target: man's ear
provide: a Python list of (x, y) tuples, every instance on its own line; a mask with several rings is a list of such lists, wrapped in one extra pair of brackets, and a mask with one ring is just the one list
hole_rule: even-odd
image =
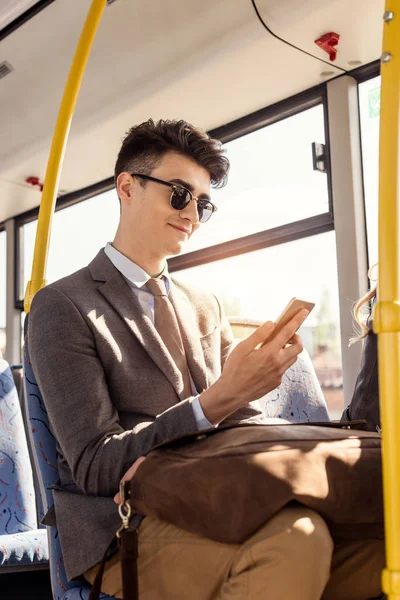
[(116, 184), (117, 193), (121, 201), (121, 204), (126, 203), (130, 204), (132, 197), (132, 186), (133, 182), (132, 178), (130, 174), (126, 172), (119, 173), (117, 180), (117, 186)]

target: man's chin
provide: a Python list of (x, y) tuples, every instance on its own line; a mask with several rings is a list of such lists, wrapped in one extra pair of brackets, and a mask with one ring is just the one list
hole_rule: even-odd
[(176, 256), (182, 252), (186, 245), (187, 240), (168, 240), (169, 242), (166, 248), (166, 252), (168, 253), (168, 256)]
[(183, 250), (185, 245), (184, 243), (177, 243), (179, 244), (174, 244), (174, 245), (167, 248), (167, 256), (170, 257), (176, 256), (180, 254)]

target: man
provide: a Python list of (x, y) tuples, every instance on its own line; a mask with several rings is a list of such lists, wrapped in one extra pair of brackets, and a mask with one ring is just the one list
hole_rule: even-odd
[[(272, 339), (273, 324), (268, 322), (232, 351), (232, 333), (215, 296), (173, 281), (167, 272), (166, 257), (178, 254), (200, 225), (211, 217), (215, 209), (210, 199), (210, 186), (221, 187), (226, 181), (229, 165), (219, 143), (184, 121), (149, 121), (131, 129), (122, 145), (115, 167), (115, 183), (121, 206), (121, 218), (114, 241), (101, 250), (89, 266), (41, 290), (33, 300), (29, 328), (32, 363), (45, 400), (59, 452), (60, 485), (54, 492), (56, 516), (67, 573), (70, 578), (83, 574), (92, 583), (103, 554), (120, 523), (113, 499), (122, 476), (132, 476), (140, 458), (154, 445), (177, 435), (216, 426), (225, 419), (263, 421), (262, 415), (253, 402), (276, 387), (303, 348), (295, 332), (308, 314), (303, 309)], [(222, 544), (199, 537), (152, 518), (145, 518), (139, 528), (139, 587), (141, 600), (171, 599), (210, 600), (274, 599), (299, 600), (336, 599), (365, 599), (380, 593), (380, 571), (383, 565), (382, 543), (374, 540), (360, 544), (348, 544), (335, 550), (325, 522), (315, 512), (301, 507), (289, 507), (279, 513), (241, 546)], [(122, 597), (119, 553), (108, 560), (102, 589), (111, 596)]]

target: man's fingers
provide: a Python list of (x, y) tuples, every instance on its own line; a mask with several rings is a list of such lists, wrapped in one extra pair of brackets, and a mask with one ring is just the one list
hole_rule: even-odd
[(299, 334), (295, 334), (290, 340), (291, 344), (300, 344), (302, 343), (301, 338)]
[(273, 322), (269, 321), (260, 326), (249, 336), (245, 339), (240, 342), (236, 348), (240, 348), (245, 355), (249, 354), (258, 346), (260, 346), (266, 342), (270, 336), (273, 331), (275, 326)]
[(309, 311), (305, 309), (301, 309), (278, 333), (274, 337), (274, 341), (276, 340), (278, 346), (282, 348), (291, 340), (308, 315)]
[[(121, 480), (121, 482), (123, 482), (131, 479), (140, 465), (145, 459), (146, 457), (142, 456), (137, 459), (124, 475)], [(121, 502), (121, 499), (120, 492), (118, 492), (114, 497), (114, 502), (118, 504), (122, 503)]]
[(293, 357), (296, 357), (302, 352), (303, 348), (303, 344), (302, 344), (300, 336), (296, 336), (298, 339), (294, 342), (282, 349), (284, 361), (289, 360)]
[(295, 334), (288, 342), (288, 344), (292, 345), (302, 343), (301, 337), (297, 334)]

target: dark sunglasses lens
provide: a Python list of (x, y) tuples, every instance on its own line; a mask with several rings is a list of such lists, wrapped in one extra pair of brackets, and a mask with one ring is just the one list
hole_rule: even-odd
[(213, 208), (212, 204), (206, 201), (200, 201), (202, 200), (198, 201), (197, 208), (200, 222), (203, 223), (207, 222), (209, 220), (213, 213)]
[(176, 188), (173, 192), (171, 198), (171, 205), (174, 209), (179, 210), (183, 210), (187, 206), (191, 199), (190, 195), (188, 191), (182, 188)]

